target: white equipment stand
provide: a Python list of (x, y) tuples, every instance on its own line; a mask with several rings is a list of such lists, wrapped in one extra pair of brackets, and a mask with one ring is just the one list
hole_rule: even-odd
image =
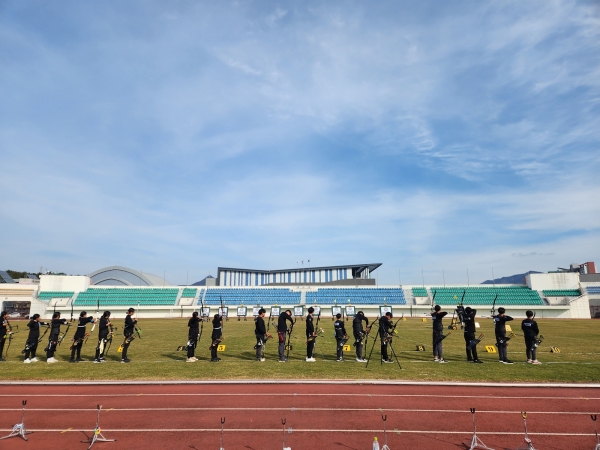
[(475, 412), (475, 408), (469, 408), (472, 415), (473, 429), (473, 435), (470, 444), (465, 443), (463, 444), (471, 450), (478, 449), (490, 450), (494, 450), (483, 443), (483, 441), (478, 437), (476, 433)]
[(597, 444), (596, 445), (595, 450), (600, 450), (600, 440), (598, 435), (597, 424), (596, 426), (597, 415), (591, 415), (591, 418), (594, 422), (595, 432)]
[(387, 444), (386, 424), (387, 416), (387, 415), (382, 415), (382, 419), (384, 424), (384, 444), (381, 450), (390, 450), (390, 449)]
[(225, 421), (225, 419), (223, 416), (221, 419), (221, 427), (220, 444), (220, 450), (224, 450), (223, 445), (223, 429)]
[(102, 406), (98, 404), (97, 407), (98, 412), (96, 426), (93, 433), (92, 437), (80, 442), (85, 443), (91, 443), (87, 450), (91, 449), (95, 442), (115, 442), (117, 439), (107, 439), (102, 435), (101, 430), (99, 423), (100, 418), (100, 414)]
[(0, 438), (0, 440), (7, 439), (13, 437), (20, 437), (26, 441), (28, 441), (26, 435), (34, 432), (30, 431), (26, 431), (24, 421), (24, 417), (25, 407), (28, 401), (24, 400), (22, 402), (22, 416), (21, 423), (14, 425), (11, 433), (7, 436)]
[(522, 411), (521, 415), (524, 421), (524, 431), (525, 429), (524, 443), (519, 446), (517, 450), (536, 450), (528, 436), (526, 421), (527, 413)]
[(286, 419), (284, 418), (285, 419), (281, 419), (281, 421), (283, 429), (283, 450), (291, 450), (291, 448), (290, 447), (286, 447), (285, 440), (285, 429)]

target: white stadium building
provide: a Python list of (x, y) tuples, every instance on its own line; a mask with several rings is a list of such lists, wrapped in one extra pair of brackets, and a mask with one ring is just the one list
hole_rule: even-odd
[(123, 317), (128, 307), (136, 307), (138, 317), (185, 317), (204, 306), (203, 314), (213, 314), (223, 306), (229, 316), (250, 316), (261, 307), (291, 308), (297, 316), (303, 315), (307, 306), (317, 306), (325, 318), (339, 311), (351, 315), (360, 308), (369, 316), (374, 317), (389, 309), (397, 316), (422, 317), (430, 312), (432, 303), (443, 305), (448, 309), (460, 303), (477, 308), (481, 314), (488, 315), (492, 305), (506, 307), (514, 317), (524, 317), (526, 309), (534, 309), (540, 318), (587, 318), (600, 316), (600, 274), (596, 274), (593, 262), (580, 273), (576, 271), (564, 271), (527, 275), (524, 284), (506, 285), (434, 286), (420, 285), (376, 285), (372, 275), (381, 263), (320, 267), (273, 270), (256, 270), (218, 267), (218, 278), (208, 277), (200, 283), (189, 286), (173, 286), (161, 277), (119, 266), (106, 267), (84, 276), (42, 275), (39, 280), (24, 279), (15, 284), (4, 271), (0, 281), (0, 298), (2, 309), (21, 316), (37, 313), (48, 319), (54, 310), (68, 313), (85, 310), (89, 312), (110, 310), (114, 317)]

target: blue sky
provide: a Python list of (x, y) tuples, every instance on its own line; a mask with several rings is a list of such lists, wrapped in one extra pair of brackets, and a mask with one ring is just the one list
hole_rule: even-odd
[(122, 265), (160, 275), (175, 284), (197, 281), (220, 266), (271, 269), (297, 267), (297, 260), (313, 266), (379, 262), (378, 284), (422, 283), (456, 283), (476, 282), (525, 270), (551, 270), (573, 262), (600, 261), (600, 12), (596, 2), (557, 1), (445, 2), (434, 1), (328, 2), (214, 1), (0, 2), (0, 258), (2, 269), (63, 271), (81, 275), (108, 265)]

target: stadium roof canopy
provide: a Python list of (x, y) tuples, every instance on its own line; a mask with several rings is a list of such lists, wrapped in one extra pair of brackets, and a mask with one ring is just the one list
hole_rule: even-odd
[(324, 270), (351, 269), (357, 278), (361, 273), (367, 269), (370, 274), (372, 272), (382, 265), (382, 263), (373, 263), (371, 264), (341, 265), (317, 267), (306, 267), (304, 266), (291, 269), (267, 270), (246, 269), (236, 268), (231, 268), (219, 267), (217, 271), (229, 271), (248, 272), (269, 274), (286, 272), (293, 272), (311, 270), (317, 271)]
[(93, 285), (122, 286), (170, 286), (171, 284), (167, 282), (162, 277), (120, 266), (110, 266), (98, 270), (89, 274)]
[(218, 286), (258, 286), (270, 284), (275, 284), (290, 283), (294, 284), (299, 283), (303, 284), (339, 282), (343, 280), (370, 279), (370, 274), (379, 267), (382, 263), (374, 263), (370, 264), (362, 264), (316, 267), (299, 267), (292, 269), (268, 270), (262, 270), (218, 267)]

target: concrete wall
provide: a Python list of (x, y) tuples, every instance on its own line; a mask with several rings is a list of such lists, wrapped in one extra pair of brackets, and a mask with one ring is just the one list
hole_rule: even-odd
[(533, 290), (541, 291), (544, 290), (558, 290), (579, 289), (579, 274), (567, 272), (563, 273), (533, 274), (526, 275), (526, 284)]
[(40, 291), (69, 291), (78, 292), (85, 291), (90, 286), (91, 280), (88, 276), (68, 276), (46, 275), (40, 275)]
[(570, 304), (570, 310), (571, 318), (590, 318), (591, 314), (589, 298), (587, 294), (585, 294), (573, 300)]
[[(534, 309), (537, 318), (590, 318), (589, 306), (585, 307), (586, 303), (582, 305), (576, 305), (573, 312), (570, 306), (546, 306), (533, 308), (529, 306), (512, 306), (507, 309), (507, 314), (517, 319), (524, 319), (526, 316), (525, 312), (529, 309)], [(136, 308), (136, 315), (138, 319), (149, 318), (169, 318), (190, 317), (193, 311), (199, 311), (199, 305), (192, 306), (152, 307), (144, 307)], [(407, 317), (430, 317), (431, 310), (429, 306), (411, 305), (392, 305), (394, 318), (399, 318), (403, 315)], [(355, 305), (356, 309), (364, 311), (367, 317), (372, 318), (379, 316), (379, 305)], [(470, 305), (477, 310), (477, 317), (491, 320), (490, 313), (490, 305), (482, 306)], [(128, 306), (113, 307), (109, 308), (112, 318), (121, 319), (125, 317)], [(33, 311), (34, 303), (32, 301), (32, 314), (36, 312), (47, 318), (51, 318), (53, 307), (45, 303), (46, 311), (43, 313), (38, 310)], [(331, 305), (323, 305), (321, 320), (331, 320)], [(61, 312), (63, 318), (69, 318), (71, 309), (70, 304), (63, 306), (57, 306), (56, 310)], [(228, 304), (230, 320), (237, 320), (235, 313), (237, 305)], [(210, 305), (210, 315), (217, 313), (218, 305)], [(93, 306), (86, 309), (89, 315), (97, 316)], [(442, 309), (449, 313), (448, 320), (452, 314), (454, 308), (449, 306)], [(283, 309), (293, 309), (295, 305), (278, 305)], [(76, 318), (83, 309), (75, 307), (74, 315)], [(271, 305), (263, 304), (268, 316)], [(248, 320), (251, 320), (251, 307), (248, 311)]]

